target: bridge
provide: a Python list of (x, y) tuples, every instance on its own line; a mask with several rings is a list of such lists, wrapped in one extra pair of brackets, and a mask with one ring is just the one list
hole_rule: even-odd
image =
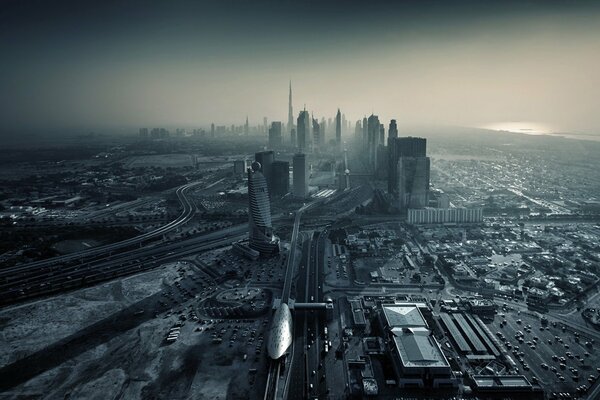
[[(270, 360), (264, 399), (276, 399), (278, 392), (278, 383), (280, 374), (285, 361), (285, 357), (291, 347), (293, 354), (293, 316), (292, 311), (323, 311), (333, 308), (333, 302), (298, 302), (290, 298), (294, 268), (296, 261), (296, 250), (298, 241), (300, 221), (303, 213), (318, 204), (325, 199), (321, 198), (306, 204), (296, 212), (293, 228), (290, 251), (286, 268), (284, 283), (281, 299), (275, 299), (273, 306), (274, 311), (267, 339), (267, 354)], [(308, 282), (310, 274), (308, 266), (305, 270), (307, 283)], [(315, 293), (317, 293), (316, 287), (320, 285), (314, 285)], [(307, 298), (308, 293), (304, 293)]]

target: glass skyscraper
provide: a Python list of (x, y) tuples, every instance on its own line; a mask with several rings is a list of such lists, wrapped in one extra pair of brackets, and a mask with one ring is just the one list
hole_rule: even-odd
[(260, 172), (261, 166), (259, 162), (254, 162), (248, 170), (248, 187), (249, 209), (249, 246), (266, 256), (274, 254), (279, 251), (279, 240), (273, 233), (271, 217), (270, 202), (267, 181), (264, 175)]

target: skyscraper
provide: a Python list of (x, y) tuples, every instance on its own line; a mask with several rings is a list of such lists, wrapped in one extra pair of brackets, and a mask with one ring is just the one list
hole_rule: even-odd
[(211, 123), (211, 138), (214, 138), (215, 136), (215, 127), (214, 123)]
[[(290, 79), (289, 88), (289, 97), (288, 118), (287, 132), (291, 135), (294, 128), (293, 112), (292, 99), (292, 92), (291, 81)], [(295, 146), (295, 144), (293, 141), (292, 145)]]
[(400, 157), (397, 164), (398, 186), (398, 208), (403, 212), (410, 208), (422, 208), (427, 206), (429, 185), (430, 158), (426, 157)]
[[(398, 195), (398, 177), (397, 173), (398, 161), (400, 157), (426, 157), (426, 139), (414, 137), (392, 137), (390, 133), (388, 140), (388, 192), (396, 198)], [(392, 125), (390, 122), (390, 130)], [(395, 121), (393, 120), (395, 127)]]
[(320, 138), (319, 147), (322, 148), (325, 144), (325, 138), (327, 130), (326, 121), (324, 117), (322, 117), (320, 123)]
[(294, 128), (292, 128), (290, 134), (290, 139), (292, 147), (296, 147), (297, 145), (297, 136), (296, 129)]
[(363, 134), (362, 141), (363, 149), (368, 149), (369, 142), (368, 141), (368, 121), (366, 117), (364, 117), (362, 121), (362, 126)]
[(297, 119), (297, 142), (298, 148), (301, 153), (306, 151), (309, 147), (310, 141), (310, 117), (308, 111), (304, 110), (299, 113), (299, 117)]
[(272, 122), (268, 132), (269, 136), (268, 143), (269, 141), (269, 147), (273, 149), (279, 149), (282, 144), (282, 123), (277, 121)]
[(338, 150), (341, 148), (341, 122), (342, 124), (340, 110), (338, 109), (335, 120), (336, 126), (336, 146)]
[(248, 187), (249, 209), (249, 246), (253, 249), (258, 251), (263, 255), (271, 255), (279, 252), (279, 239), (273, 234), (269, 196), (267, 182), (264, 176), (260, 171), (261, 167), (260, 163), (254, 162), (248, 170)]
[(274, 161), (271, 167), (272, 182), (270, 186), (271, 186), (271, 193), (275, 196), (281, 196), (286, 195), (289, 191), (289, 162), (285, 161)]
[(298, 153), (293, 156), (293, 196), (300, 198), (306, 198), (308, 195), (308, 166), (305, 154)]
[(313, 140), (313, 149), (316, 151), (320, 151), (321, 135), (320, 125), (317, 119), (312, 119)]
[(369, 165), (374, 172), (377, 167), (377, 151), (378, 143), (380, 132), (380, 125), (378, 117), (372, 114), (367, 121), (368, 141), (368, 145)]
[(247, 137), (249, 134), (249, 126), (248, 117), (246, 117), (246, 119), (244, 127), (244, 133)]
[(356, 123), (355, 128), (354, 139), (357, 145), (358, 144), (359, 144), (362, 139), (362, 127), (361, 120), (358, 120)]
[(376, 176), (381, 179), (385, 179), (387, 177), (388, 167), (387, 147), (385, 145), (385, 131), (384, 124), (380, 124), (379, 128), (378, 143), (377, 147), (376, 170)]
[(263, 151), (255, 153), (255, 160), (260, 166), (260, 171), (264, 176), (268, 184), (269, 190), (271, 190), (272, 178), (272, 165), (274, 161), (274, 151)]
[(390, 122), (388, 130), (388, 141), (393, 138), (397, 138), (398, 136), (398, 131), (396, 121), (395, 119), (392, 119)]

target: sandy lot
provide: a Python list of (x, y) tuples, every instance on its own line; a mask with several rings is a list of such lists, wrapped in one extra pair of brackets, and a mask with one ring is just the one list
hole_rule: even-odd
[[(0, 311), (0, 398), (5, 399), (188, 399), (235, 399), (258, 398), (264, 386), (264, 373), (253, 374), (251, 370), (265, 371), (265, 352), (256, 355), (257, 338), (265, 333), (264, 320), (249, 320), (197, 321), (191, 317), (202, 301), (207, 285), (201, 282), (207, 277), (191, 262), (186, 264), (172, 263), (151, 272)], [(170, 344), (165, 341), (168, 331), (178, 323), (183, 323), (178, 341)], [(223, 342), (215, 345), (212, 337), (218, 333)]]

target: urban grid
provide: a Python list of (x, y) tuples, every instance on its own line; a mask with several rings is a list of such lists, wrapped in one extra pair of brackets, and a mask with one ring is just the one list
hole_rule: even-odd
[[(600, 169), (599, 136), (456, 124), (413, 125), (405, 122), (409, 98), (358, 112), (350, 104), (376, 92), (356, 92), (356, 99), (339, 98), (339, 104), (327, 108), (311, 105), (328, 93), (311, 93), (292, 76), (272, 79), (277, 113), (229, 112), (228, 101), (216, 102), (229, 115), (197, 122), (158, 123), (147, 113), (148, 122), (113, 131), (109, 128), (77, 128), (64, 135), (24, 136), (0, 151), (0, 399), (543, 399), (600, 399)], [(270, 102), (270, 95), (255, 93), (253, 103)], [(269, 60), (272, 74), (279, 67), (278, 54)], [(219, 68), (227, 70), (231, 61), (224, 54)], [(99, 77), (108, 72), (100, 65), (91, 67)], [(137, 81), (118, 81), (124, 92)], [(259, 35), (250, 29), (240, 34), (253, 40)], [(342, 80), (346, 65), (335, 65)], [(234, 86), (246, 78), (230, 75)], [(32, 10), (15, 6), (30, 19)], [(303, 41), (317, 40), (303, 31)], [(223, 16), (239, 11), (219, 9)], [(175, 28), (164, 23), (164, 34)], [(143, 80), (145, 68), (134, 74)], [(11, 18), (11, 8), (1, 18)]]

